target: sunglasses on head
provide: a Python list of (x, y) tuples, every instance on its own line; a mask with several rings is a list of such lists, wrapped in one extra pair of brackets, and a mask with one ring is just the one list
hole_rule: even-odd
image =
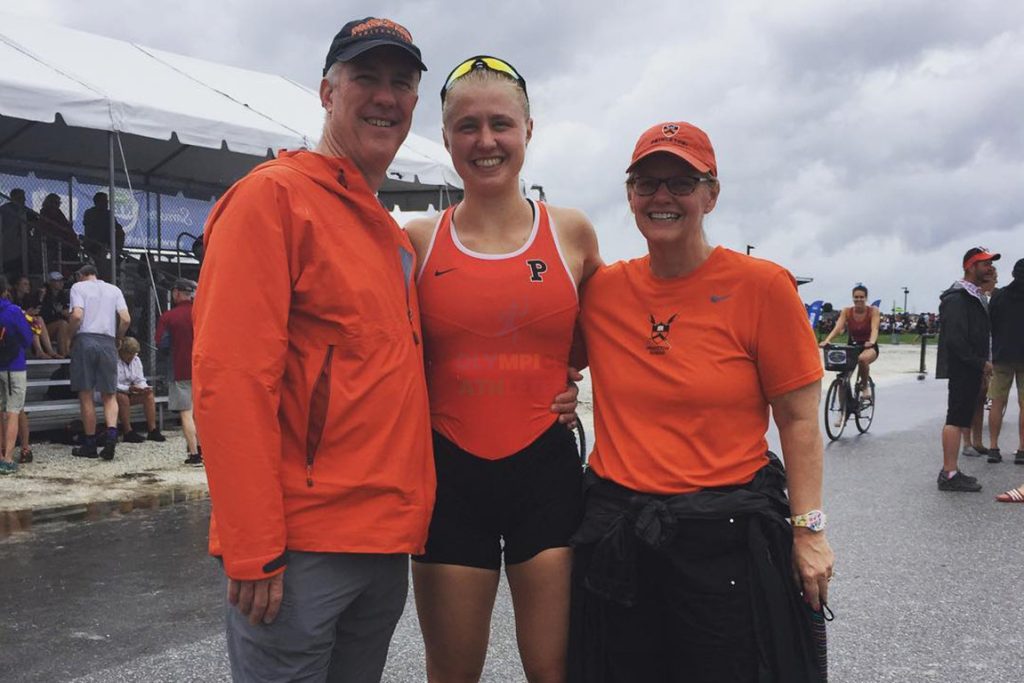
[(447, 93), (456, 81), (475, 70), (487, 70), (503, 74), (513, 79), (526, 95), (527, 91), (525, 79), (507, 62), (498, 58), (483, 55), (479, 55), (470, 58), (457, 65), (449, 74), (440, 93), (442, 105), (444, 103)]

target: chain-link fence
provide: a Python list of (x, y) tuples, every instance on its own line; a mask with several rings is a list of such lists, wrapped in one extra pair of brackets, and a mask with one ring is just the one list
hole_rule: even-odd
[[(179, 234), (199, 236), (216, 198), (199, 198), (120, 187), (116, 187), (112, 204), (116, 221), (123, 228), (126, 248), (177, 251)], [(22, 175), (10, 173), (0, 173), (0, 205), (9, 203), (12, 191), (19, 189), (24, 191), (26, 209), (38, 216), (49, 194), (56, 195), (59, 210), (67, 224), (79, 237), (84, 234), (85, 212), (94, 205), (94, 196), (98, 193), (108, 194), (109, 190), (105, 184), (92, 179), (82, 179), (72, 176), (57, 178), (29, 173)], [(191, 242), (182, 241), (181, 245), (191, 247)]]
[[(100, 271), (101, 278), (109, 280), (109, 228), (103, 236), (101, 228), (109, 223), (105, 210), (93, 233), (100, 241), (85, 239), (86, 212), (94, 206), (97, 193), (109, 194), (109, 187), (95, 180), (30, 173), (0, 173), (0, 215), (2, 231), (0, 242), (0, 265), (11, 282), (22, 276), (28, 276), (33, 291), (42, 291), (51, 272), (61, 272), (68, 289), (73, 281), (73, 273), (84, 263), (94, 263)], [(215, 201), (118, 187), (111, 203), (115, 219), (123, 234), (123, 251), (119, 257), (117, 284), (124, 292), (133, 321), (130, 333), (140, 341), (147, 374), (160, 374), (153, 337), (156, 319), (168, 307), (169, 285), (182, 266), (171, 261), (180, 251), (191, 251)], [(182, 275), (197, 278), (198, 263), (191, 260)]]

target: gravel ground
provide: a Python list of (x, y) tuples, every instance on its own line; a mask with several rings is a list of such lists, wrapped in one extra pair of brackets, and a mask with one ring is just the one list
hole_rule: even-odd
[(133, 500), (168, 491), (205, 492), (207, 484), (204, 469), (183, 465), (187, 449), (180, 431), (169, 431), (165, 443), (148, 442), (137, 444), (118, 443), (114, 460), (77, 458), (71, 455), (71, 447), (62, 444), (34, 443), (32, 447), (34, 458), (33, 463), (21, 465), (17, 474), (0, 477), (0, 512), (59, 507), (100, 502)]
[[(180, 431), (170, 431), (166, 443), (118, 444), (116, 456), (111, 462), (71, 457), (69, 446), (41, 443), (33, 444), (34, 462), (21, 467), (18, 474), (0, 477), (0, 513), (107, 502), (138, 501), (150, 496), (175, 492), (176, 498), (206, 495), (207, 487), (204, 469), (184, 466), (185, 446)], [(914, 378), (919, 366), (920, 347), (911, 345), (883, 345), (879, 359), (872, 366), (872, 374), (879, 385)], [(593, 430), (592, 399), (588, 377), (581, 385), (579, 413), (592, 447)], [(930, 345), (926, 361), (929, 374), (934, 372), (936, 347)], [(823, 391), (830, 380), (830, 372), (823, 383)]]

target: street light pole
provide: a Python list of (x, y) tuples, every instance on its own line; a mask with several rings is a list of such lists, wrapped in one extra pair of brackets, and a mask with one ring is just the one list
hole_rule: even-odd
[(904, 306), (903, 310), (905, 315), (908, 313), (907, 308), (907, 299), (909, 292), (909, 291), (908, 287), (904, 286), (903, 289), (904, 297)]
[(896, 330), (896, 311), (895, 300), (893, 300), (892, 309), (891, 336), (890, 342), (895, 345), (899, 344)]

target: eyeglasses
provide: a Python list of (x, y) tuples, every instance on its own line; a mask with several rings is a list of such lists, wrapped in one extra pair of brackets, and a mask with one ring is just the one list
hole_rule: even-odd
[(488, 70), (503, 74), (513, 79), (526, 95), (527, 91), (525, 79), (507, 62), (498, 58), (483, 55), (479, 55), (470, 58), (459, 64), (450, 72), (440, 93), (442, 105), (444, 103), (446, 95), (456, 81), (474, 70)]
[(637, 176), (631, 179), (628, 183), (638, 196), (650, 196), (655, 194), (663, 183), (670, 193), (677, 196), (687, 196), (693, 193), (700, 183), (713, 183), (715, 178), (685, 175), (666, 178), (660, 178), (645, 176)]

